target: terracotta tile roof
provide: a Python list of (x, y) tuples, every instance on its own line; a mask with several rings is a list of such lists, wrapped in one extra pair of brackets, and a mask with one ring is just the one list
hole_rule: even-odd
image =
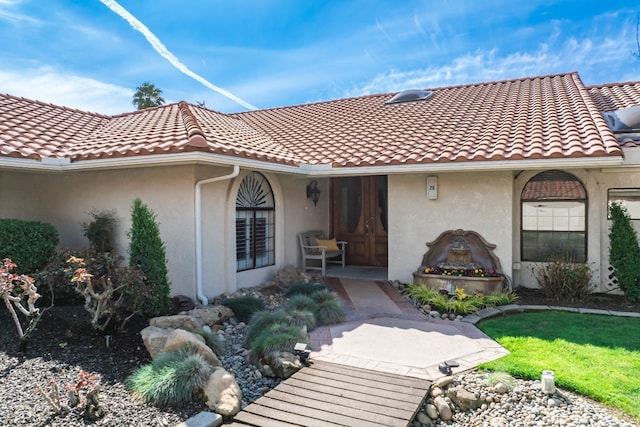
[(200, 151), (283, 164), (327, 164), (335, 167), (372, 166), (478, 161), (517, 160), (621, 156), (621, 148), (598, 110), (601, 101), (584, 87), (576, 73), (432, 89), (433, 95), (425, 101), (408, 104), (384, 105), (394, 94), (376, 95), (227, 115), (182, 102), (116, 116), (107, 116), (79, 111), (6, 95), (0, 95), (0, 156), (29, 158), (58, 157), (79, 160)]
[(422, 102), (384, 106), (393, 94), (376, 95), (305, 105), (240, 113), (233, 115), (269, 135), (278, 143), (298, 153), (302, 162), (310, 164), (331, 164), (335, 167), (388, 165), (451, 162), (568, 158), (598, 156), (621, 156), (621, 151), (617, 142), (576, 73), (433, 89), (432, 97)]
[(85, 138), (110, 120), (108, 116), (90, 113), (7, 95), (0, 95), (0, 156), (11, 157), (37, 159), (44, 157), (63, 157), (70, 143)]

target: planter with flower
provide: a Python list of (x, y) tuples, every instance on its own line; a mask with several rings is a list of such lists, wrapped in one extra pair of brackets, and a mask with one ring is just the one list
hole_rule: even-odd
[(463, 289), (469, 294), (481, 293), (485, 295), (502, 291), (504, 284), (504, 277), (500, 272), (500, 262), (493, 252), (496, 246), (487, 242), (477, 232), (461, 230), (451, 230), (441, 234), (436, 240), (427, 244), (430, 249), (424, 256), (422, 266), (413, 275), (413, 283), (417, 285), (424, 285), (436, 291), (445, 291), (452, 296), (457, 289)]

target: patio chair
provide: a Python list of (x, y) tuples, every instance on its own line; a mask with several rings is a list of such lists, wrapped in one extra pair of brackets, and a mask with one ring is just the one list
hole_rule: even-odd
[[(327, 239), (325, 233), (318, 230), (302, 232), (298, 235), (301, 249), (302, 259), (302, 264), (303, 271), (312, 270), (322, 270), (322, 276), (326, 276), (326, 267), (327, 263), (341, 264), (342, 268), (345, 268), (346, 241), (337, 241), (334, 239)], [(320, 261), (320, 267), (316, 261)], [(312, 261), (311, 265), (307, 261)]]

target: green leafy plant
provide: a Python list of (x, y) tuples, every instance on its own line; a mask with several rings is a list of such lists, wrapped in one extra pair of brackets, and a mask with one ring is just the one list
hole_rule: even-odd
[[(13, 320), (17, 330), (20, 341), (20, 350), (24, 352), (28, 342), (42, 315), (40, 309), (36, 307), (36, 302), (40, 296), (32, 278), (26, 275), (19, 275), (12, 272), (16, 266), (10, 259), (5, 258), (0, 265), (0, 297), (4, 302)], [(18, 312), (26, 317), (26, 327), (23, 326), (18, 316)]]
[(485, 377), (488, 385), (490, 386), (494, 386), (499, 383), (504, 384), (509, 392), (513, 391), (517, 384), (516, 380), (513, 376), (506, 372), (497, 371), (495, 372), (491, 372), (487, 373)]
[(408, 287), (407, 294), (409, 297), (418, 301), (422, 304), (429, 304), (434, 309), (438, 311), (458, 314), (463, 315), (470, 314), (484, 308), (513, 303), (517, 299), (517, 295), (511, 292), (496, 292), (488, 295), (478, 294), (466, 294), (463, 289), (457, 289), (454, 295), (449, 295), (430, 288), (425, 285), (419, 285), (413, 284)]
[(164, 352), (155, 359), (152, 364), (140, 366), (126, 381), (127, 387), (139, 398), (144, 402), (164, 407), (183, 403), (192, 399), (196, 393), (204, 387), (214, 368), (193, 348), (186, 346), (177, 350)]
[(115, 235), (115, 231), (118, 221), (114, 210), (95, 210), (89, 213), (92, 219), (91, 221), (82, 225), (85, 237), (87, 237), (91, 244), (91, 247), (98, 252), (112, 252), (114, 248)]
[(227, 298), (222, 301), (223, 305), (231, 309), (234, 313), (237, 319), (242, 322), (248, 322), (253, 314), (257, 312), (265, 309), (265, 303), (258, 298), (248, 295), (235, 298)]
[(59, 236), (57, 230), (50, 224), (34, 221), (26, 221), (14, 219), (0, 219), (0, 259), (9, 258), (17, 265), (16, 270), (16, 274), (31, 274), (44, 267), (54, 252), (59, 240)]
[(57, 249), (43, 269), (33, 274), (36, 286), (40, 291), (42, 296), (38, 301), (38, 305), (42, 307), (44, 305), (49, 306), (56, 305), (60, 306), (73, 305), (79, 305), (84, 302), (84, 298), (76, 291), (74, 286), (70, 286), (69, 284), (74, 272), (67, 262), (71, 257), (81, 258), (85, 259), (91, 256), (89, 251), (85, 250)]
[(550, 262), (536, 264), (530, 269), (538, 284), (545, 294), (558, 300), (567, 300), (571, 301), (582, 300), (591, 292), (592, 288), (591, 280), (593, 275), (591, 268), (588, 264), (577, 262), (568, 256), (564, 255), (557, 255), (552, 258)]
[(625, 207), (618, 203), (612, 203), (609, 208), (609, 211), (612, 222), (609, 232), (609, 261), (612, 267), (619, 286), (629, 300), (634, 301), (640, 300), (640, 247), (638, 243), (638, 236), (631, 222), (631, 219)]
[(148, 316), (155, 316), (167, 311), (170, 305), (170, 286), (166, 264), (165, 244), (161, 240), (159, 227), (154, 212), (137, 197), (133, 203), (131, 218), (131, 227), (127, 234), (130, 240), (129, 251), (129, 265), (142, 271), (145, 276), (145, 284), (149, 289), (140, 307), (143, 313)]

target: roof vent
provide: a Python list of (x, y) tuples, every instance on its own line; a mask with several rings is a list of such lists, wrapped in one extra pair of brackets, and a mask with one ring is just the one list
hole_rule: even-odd
[(609, 112), (605, 112), (603, 113), (607, 123), (614, 132), (622, 132), (640, 129), (640, 105), (633, 106)]
[(427, 99), (432, 96), (433, 92), (419, 89), (410, 89), (398, 93), (389, 100), (385, 102), (385, 105), (388, 105), (404, 103), (411, 103), (416, 102), (423, 101)]

